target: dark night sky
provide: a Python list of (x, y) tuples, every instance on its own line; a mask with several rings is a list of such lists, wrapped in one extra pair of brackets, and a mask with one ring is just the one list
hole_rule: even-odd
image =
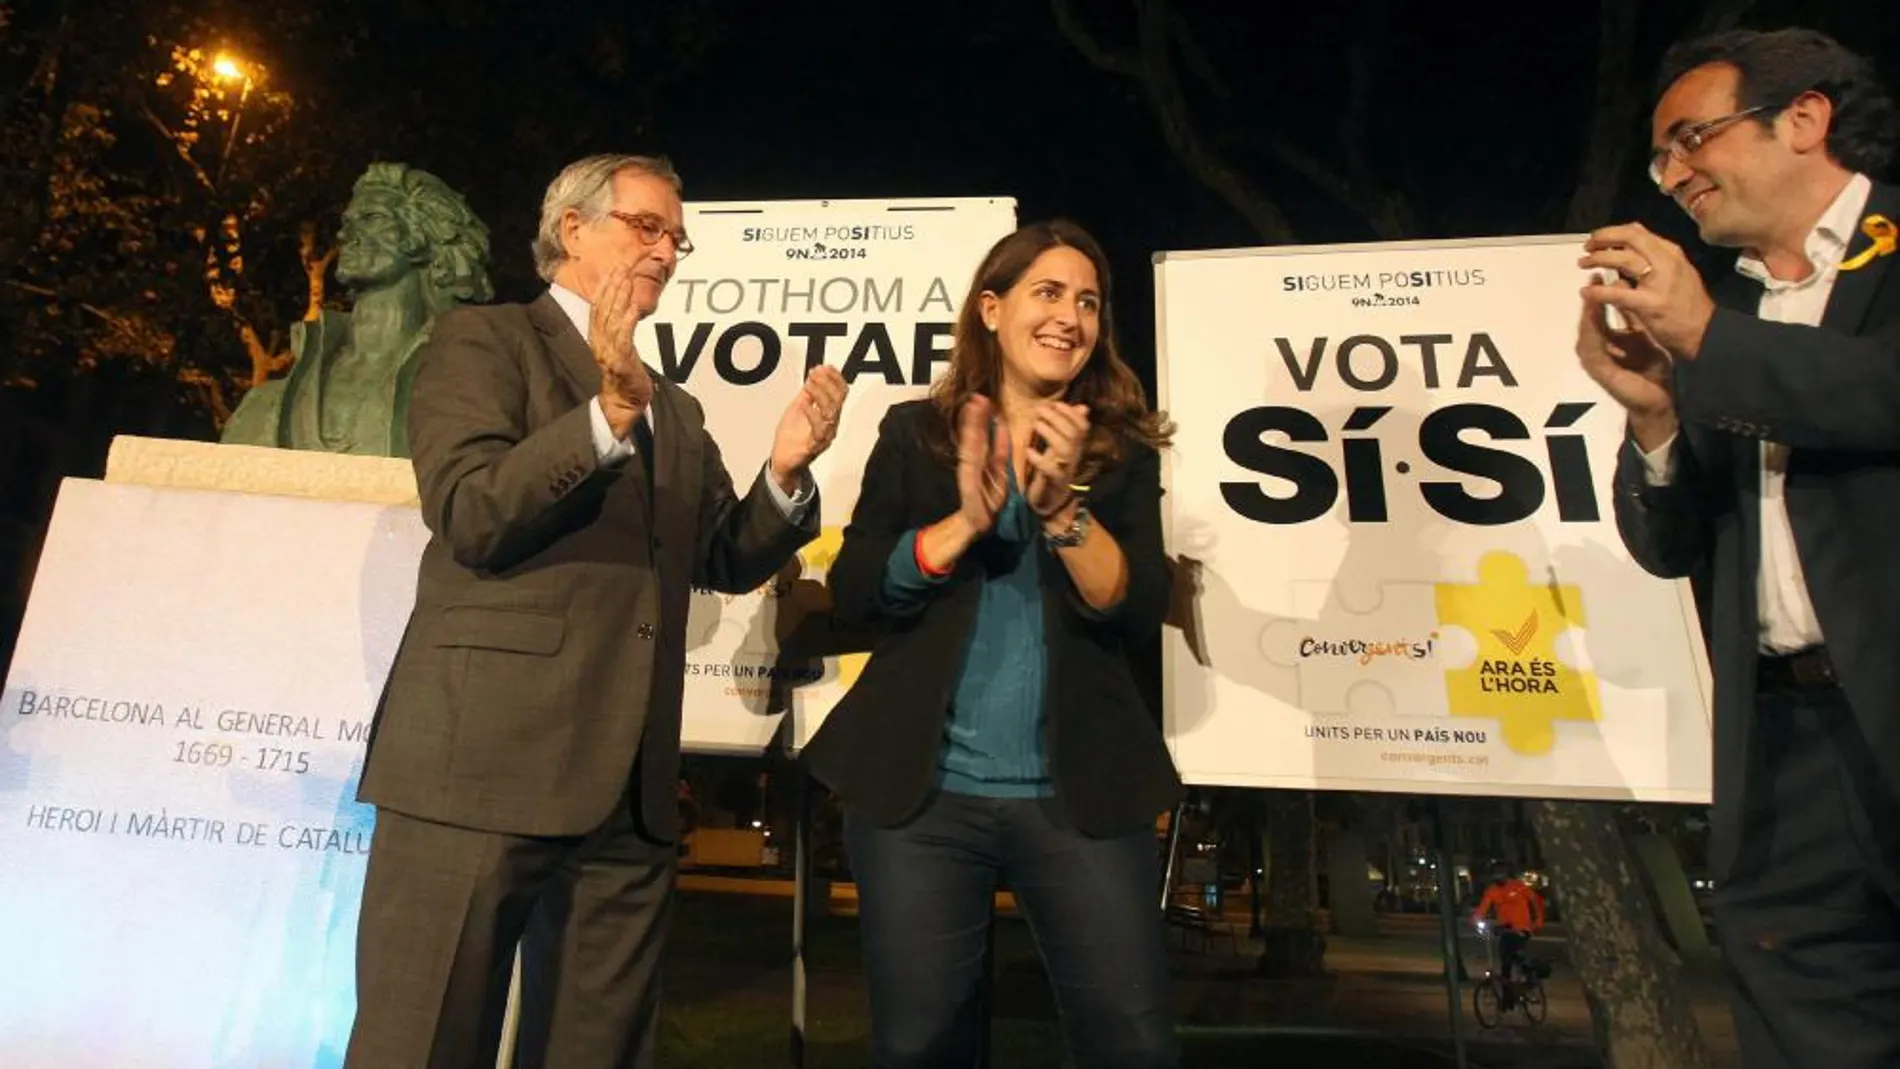
[[(842, 0), (809, 6), (746, 0), (327, 0), (319, 7), (269, 6), (238, 0), (66, 0), (87, 12), (88, 39), (112, 77), (146, 78), (171, 44), (229, 49), (265, 65), (267, 84), (297, 101), (285, 128), (257, 152), (282, 174), (317, 175), (273, 202), (272, 226), (253, 232), (245, 253), (276, 324), (295, 320), (303, 306), (295, 223), (317, 215), (332, 235), (352, 177), (373, 160), (398, 160), (436, 173), (465, 194), (493, 232), (493, 275), (502, 299), (525, 299), (539, 289), (526, 251), (543, 187), (561, 165), (592, 151), (664, 152), (681, 168), (689, 199), (1010, 196), (1024, 222), (1065, 214), (1092, 230), (1110, 252), (1123, 351), (1144, 376), (1152, 374), (1152, 266), (1155, 251), (1258, 245), (1262, 238), (1173, 154), (1136, 81), (1096, 68), (1062, 35), (1048, 0)], [(1554, 231), (1576, 179), (1593, 100), (1600, 2), (1346, 0), (1300, 5), (1259, 0), (1174, 0), (1217, 79), (1209, 83), (1175, 50), (1194, 116), (1210, 144), (1278, 204), (1302, 243), (1373, 240), (1367, 222), (1276, 161), (1268, 146), (1281, 138), (1337, 165), (1350, 98), (1349, 59), (1359, 50), (1372, 73), (1364, 129), (1352, 139), (1378, 183), (1401, 182), (1418, 218), (1406, 237), (1462, 237)], [(1890, 79), (1900, 67), (1900, 24), (1893, 0), (1755, 0), (1747, 25), (1813, 24), (1881, 61)], [(1645, 99), (1659, 54), (1713, 0), (1643, 0), (1631, 76)], [(1137, 44), (1132, 0), (1070, 0), (1099, 40), (1126, 53)], [(1648, 189), (1633, 158), (1619, 211), (1686, 240), (1679, 214)], [(170, 148), (134, 119), (122, 123), (124, 166), (164, 173)]]
[[(690, 199), (1013, 195), (1022, 221), (1068, 214), (1101, 237), (1113, 259), (1124, 348), (1146, 375), (1152, 363), (1150, 256), (1155, 250), (1258, 244), (1244, 220), (1192, 178), (1171, 154), (1135, 83), (1092, 67), (1061, 35), (1046, 3), (1035, 0), (978, 0), (946, 5), (850, 0), (821, 6), (709, 0), (699, 11), (717, 23), (704, 52), (661, 81), (642, 72), (666, 61), (669, 46), (635, 28), (604, 43), (588, 34), (602, 8), (565, 1), (490, 5), (455, 31), (423, 30), (436, 3), (403, 0), (355, 59), (369, 75), (332, 91), (408, 93), (415, 108), (462, 113), (444, 129), (369, 149), (435, 171), (466, 193), (493, 230), (501, 295), (520, 299), (534, 290), (525, 247), (542, 186), (564, 160), (592, 150), (664, 151), (681, 169)], [(1280, 133), (1330, 153), (1346, 90), (1343, 61), (1352, 40), (1378, 40), (1367, 152), (1376, 169), (1408, 175), (1425, 215), (1422, 237), (1549, 231), (1574, 178), (1592, 89), (1596, 4), (1343, 2), (1320, 6), (1180, 0), (1225, 84), (1224, 101), (1196, 91), (1210, 134), (1278, 199), (1304, 242), (1369, 240), (1365, 224), (1267, 160), (1261, 146)], [(1751, 25), (1807, 21), (1878, 57), (1900, 57), (1900, 36), (1889, 0), (1838, 0), (1826, 4), (1757, 3)], [(1688, 0), (1646, 4), (1638, 72), (1646, 86), (1664, 43), (1681, 31)], [(1077, 1), (1101, 39), (1126, 48), (1134, 42), (1131, 4)], [(1633, 176), (1624, 201), (1648, 223), (1679, 228), (1672, 212)], [(559, 112), (537, 107), (540, 78), (564, 78)], [(571, 137), (541, 136), (524, 152), (520, 123), (568, 129)], [(632, 3), (622, 10), (630, 28), (665, 6)], [(587, 79), (604, 55), (619, 77)], [(1392, 12), (1376, 35), (1367, 29), (1378, 8)]]

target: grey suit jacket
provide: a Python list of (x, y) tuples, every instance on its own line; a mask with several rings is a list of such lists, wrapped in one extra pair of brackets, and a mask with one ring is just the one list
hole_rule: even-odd
[(373, 723), (359, 798), (418, 818), (518, 835), (578, 835), (599, 825), (622, 796), (639, 758), (643, 825), (661, 840), (674, 838), (686, 624), (692, 586), (744, 593), (765, 581), (817, 532), (816, 500), (798, 528), (784, 520), (761, 477), (738, 499), (696, 399), (655, 373), (653, 485), (640, 458), (603, 468), (593, 447), (588, 402), (598, 392), (599, 374), (585, 343), (551, 296), (527, 304), (457, 308), (439, 318), (419, 361), (409, 415), (409, 433), (425, 521), (432, 535), (421, 560), (416, 603)]
[[(1890, 782), (1900, 783), (1900, 660), (1892, 650), (1900, 638), (1900, 420), (1900, 273), (1889, 256), (1838, 275), (1820, 328), (1767, 322), (1755, 317), (1762, 288), (1733, 273), (1709, 287), (1719, 305), (1698, 359), (1677, 364), (1675, 388), (1680, 421), (1676, 477), (1668, 487), (1648, 487), (1640, 455), (1632, 443), (1620, 450), (1614, 498), (1619, 530), (1636, 561), (1658, 576), (1692, 578), (1704, 620), (1714, 679), (1714, 812), (1710, 867), (1719, 882), (1736, 857), (1740, 816), (1749, 768), (1759, 641), (1757, 591), (1761, 549), (1759, 441), (1766, 439), (1790, 446), (1785, 499), (1806, 584), (1833, 661), (1867, 744)], [(1876, 183), (1865, 210), (1900, 218), (1900, 190)], [(1847, 251), (1850, 258), (1871, 244), (1860, 234)]]

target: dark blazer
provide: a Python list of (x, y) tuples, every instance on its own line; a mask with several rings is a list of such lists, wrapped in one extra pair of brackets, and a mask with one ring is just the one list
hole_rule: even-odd
[[(1668, 488), (1647, 487), (1640, 454), (1632, 442), (1620, 451), (1614, 494), (1616, 517), (1625, 543), (1639, 563), (1660, 577), (1696, 577), (1714, 677), (1714, 813), (1711, 864), (1718, 881), (1735, 858), (1755, 706), (1761, 530), (1759, 442), (1769, 440), (1790, 446), (1785, 498), (1805, 581), (1833, 663), (1867, 742), (1889, 781), (1900, 781), (1900, 536), (1900, 283), (1891, 255), (1838, 275), (1820, 328), (1766, 322), (1755, 317), (1762, 291), (1757, 283), (1731, 272), (1710, 286), (1718, 306), (1697, 359), (1677, 362), (1675, 384), (1680, 429), (1676, 478)], [(1900, 219), (1900, 190), (1876, 183), (1865, 211)], [(1853, 257), (1870, 243), (1858, 234), (1846, 253)]]
[(639, 755), (643, 825), (660, 839), (674, 838), (687, 614), (694, 584), (732, 593), (755, 589), (817, 533), (816, 500), (800, 528), (786, 523), (761, 478), (738, 500), (698, 401), (656, 373), (652, 485), (641, 457), (608, 468), (597, 462), (588, 402), (598, 392), (599, 372), (578, 332), (549, 294), (529, 304), (460, 308), (441, 316), (421, 356), (408, 417), (424, 520), (432, 534), (421, 559), (416, 604), (375, 717), (359, 798), (421, 819), (518, 835), (579, 835), (598, 826), (624, 794)]
[[(926, 400), (897, 404), (886, 414), (864, 475), (862, 492), (828, 579), (837, 615), (845, 624), (878, 628), (873, 654), (858, 681), (831, 712), (803, 753), (810, 770), (848, 806), (885, 827), (903, 822), (927, 801), (936, 770), (957, 675), (975, 625), (983, 574), (981, 564), (967, 555), (918, 615), (893, 618), (882, 611), (879, 594), (887, 560), (906, 531), (939, 521), (959, 508), (954, 470), (928, 449), (925, 432), (937, 415)], [(1106, 621), (1089, 616), (1055, 553), (1039, 543), (1048, 664), (1044, 737), (1057, 797), (1079, 830), (1094, 836), (1125, 834), (1147, 827), (1179, 798), (1182, 788), (1151, 709), (1143, 702), (1130, 671), (1126, 642), (1156, 633), (1167, 610), (1170, 576), (1161, 537), (1159, 462), (1154, 450), (1130, 442), (1127, 460), (1094, 478), (1086, 499), (1095, 522), (1114, 535), (1129, 563), (1127, 598)]]

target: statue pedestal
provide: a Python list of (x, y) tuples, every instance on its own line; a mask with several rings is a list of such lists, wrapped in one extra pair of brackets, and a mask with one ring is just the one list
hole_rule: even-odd
[(110, 447), (104, 479), (107, 483), (181, 489), (214, 490), (389, 505), (419, 505), (419, 498), (412, 463), (404, 459), (348, 455), (252, 446), (118, 435)]
[[(428, 540), (407, 461), (120, 437), (111, 449), (108, 480), (65, 479), (48, 529), (13, 659), (0, 692), (0, 914), (10, 919), (9, 960), (61, 963), (57, 971), (0, 968), (0, 1036), (28, 1038), (7, 1046), (7, 1069), (93, 1065), (332, 1064), (346, 1037), (354, 1003), (354, 926), (375, 813), (354, 796), (373, 713), (413, 603), (418, 560)], [(102, 1003), (125, 1009), (106, 1022), (83, 1008)], [(178, 985), (179, 963), (189, 961), (195, 983)]]

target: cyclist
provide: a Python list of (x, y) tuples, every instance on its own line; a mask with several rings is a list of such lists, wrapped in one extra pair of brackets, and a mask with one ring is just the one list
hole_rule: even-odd
[(1533, 935), (1545, 924), (1545, 905), (1541, 896), (1531, 887), (1513, 874), (1508, 867), (1500, 864), (1493, 869), (1492, 878), (1474, 912), (1473, 922), (1481, 926), (1488, 916), (1495, 918), (1501, 971), (1507, 981), (1516, 981), (1529, 973), (1523, 962), (1523, 952)]

